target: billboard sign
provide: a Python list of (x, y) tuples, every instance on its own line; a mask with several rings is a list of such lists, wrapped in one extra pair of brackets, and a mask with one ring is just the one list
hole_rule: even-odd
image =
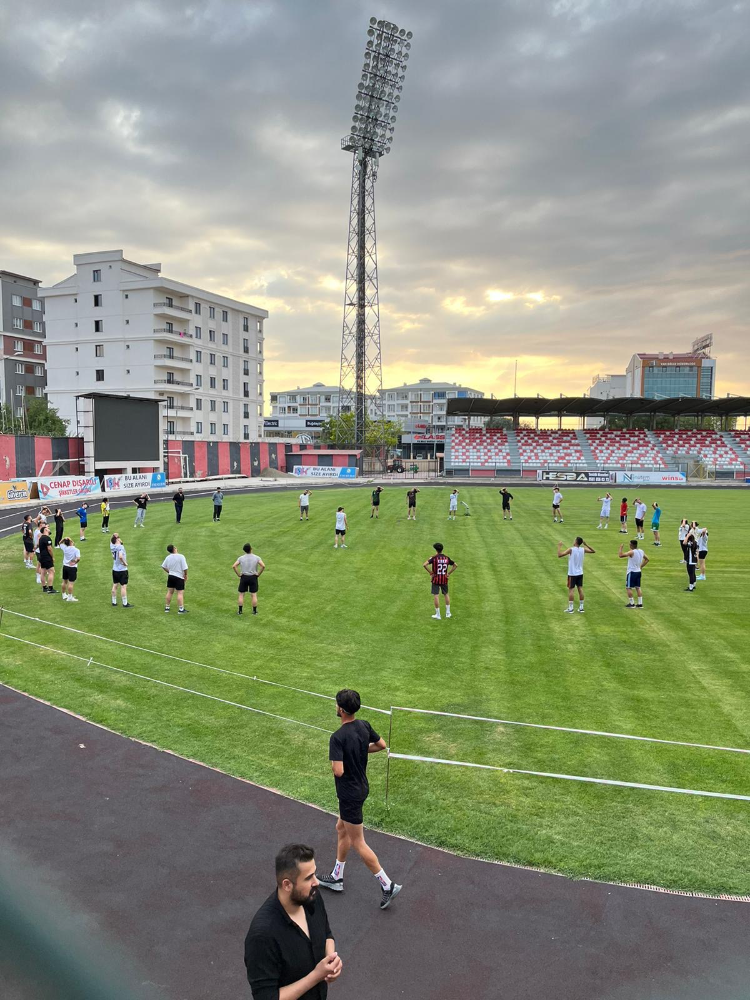
[(568, 482), (615, 483), (615, 473), (604, 470), (587, 471), (581, 470), (540, 470), (537, 470), (537, 481)]
[(348, 467), (314, 466), (294, 466), (293, 471), (294, 475), (299, 477), (353, 479), (356, 478), (357, 472), (356, 467)]
[(38, 478), (34, 480), (37, 484), (40, 500), (71, 500), (101, 493), (101, 485), (97, 476), (72, 476), (70, 477), (52, 477)]
[(323, 419), (306, 419), (305, 424), (306, 428), (318, 428), (323, 426), (325, 422)]
[(164, 472), (157, 473), (125, 474), (108, 476), (104, 478), (103, 483), (105, 492), (132, 490), (142, 492), (150, 488), (154, 489), (166, 486), (166, 477)]
[(660, 471), (652, 472), (635, 470), (630, 472), (622, 471), (617, 471), (615, 474), (617, 483), (626, 484), (686, 484), (687, 478), (684, 473), (677, 471)]
[(30, 500), (31, 489), (30, 484), (26, 479), (19, 480), (0, 482), (0, 505), (20, 503), (26, 502)]
[(264, 418), (264, 428), (279, 428), (279, 420), (271, 418)]

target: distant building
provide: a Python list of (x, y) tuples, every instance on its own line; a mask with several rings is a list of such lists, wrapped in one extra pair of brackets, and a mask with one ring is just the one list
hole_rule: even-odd
[[(384, 401), (384, 414), (386, 419), (399, 422), (403, 429), (400, 439), (401, 448), (410, 458), (430, 457), (443, 451), (446, 433), (453, 426), (466, 424), (466, 417), (446, 417), (447, 401), (454, 398), (483, 398), (484, 393), (455, 383), (445, 382), (433, 382), (427, 377), (413, 383), (381, 390)], [(485, 417), (472, 418), (473, 425), (482, 426), (487, 422)]]
[(161, 264), (141, 264), (125, 259), (122, 250), (76, 254), (73, 259), (76, 273), (53, 286), (38, 291), (46, 303), (47, 343), (49, 355), (49, 399), (76, 434), (76, 397), (92, 391), (157, 399), (163, 402), (163, 433), (168, 437), (225, 441), (258, 440), (262, 435), (264, 329), (266, 311), (245, 303), (161, 276)]
[[(339, 387), (317, 382), (311, 386), (270, 393), (270, 416), (264, 419), (264, 436), (269, 438), (276, 437), (308, 437), (313, 440), (319, 438), (324, 424), (330, 417), (338, 415), (339, 401)], [(376, 399), (370, 398), (368, 402), (368, 415), (375, 420), (379, 415)]]
[[(626, 396), (626, 374), (608, 374), (606, 375), (597, 375), (593, 378), (591, 387), (584, 395), (598, 399), (608, 399)], [(603, 426), (604, 421), (602, 417), (585, 417), (585, 428), (595, 428)]]
[(715, 394), (716, 361), (702, 353), (692, 353), (659, 352), (655, 353), (638, 353), (633, 355), (627, 367), (625, 392), (627, 396), (654, 399), (683, 396), (712, 399)]
[(40, 280), (0, 269), (0, 403), (8, 406), (16, 417), (24, 418), (24, 409), (30, 398), (44, 397), (46, 388), (46, 357), (44, 303), (39, 294)]

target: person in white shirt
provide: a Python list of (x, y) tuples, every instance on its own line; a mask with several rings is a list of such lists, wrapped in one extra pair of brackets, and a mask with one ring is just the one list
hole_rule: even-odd
[(696, 525), (697, 531), (696, 537), (698, 548), (698, 574), (696, 580), (706, 581), (705, 568), (705, 562), (708, 550), (708, 531), (705, 527), (701, 528)]
[(553, 517), (553, 522), (558, 522), (558, 514), (560, 523), (563, 523), (563, 519), (560, 507), (563, 500), (563, 496), (558, 487), (554, 487), (553, 490), (552, 509)]
[(635, 504), (635, 515), (636, 529), (637, 533), (636, 537), (641, 540), (645, 538), (644, 531), (644, 519), (647, 508), (646, 504), (636, 497), (634, 502)]
[(265, 569), (265, 565), (260, 557), (252, 553), (252, 546), (246, 542), (243, 546), (243, 554), (235, 562), (232, 567), (235, 574), (239, 577), (240, 581), (238, 588), (238, 615), (243, 615), (244, 596), (248, 591), (251, 595), (252, 611), (255, 616), (258, 612), (257, 604), (258, 584), (259, 577)]
[(586, 544), (581, 537), (576, 537), (574, 545), (564, 550), (562, 548), (562, 542), (558, 542), (557, 551), (558, 558), (568, 557), (568, 573), (567, 577), (568, 597), (568, 607), (565, 613), (574, 613), (574, 592), (577, 588), (579, 600), (579, 613), (584, 613), (583, 568), (585, 553), (595, 554), (595, 550)]
[(300, 521), (302, 521), (304, 516), (304, 520), (309, 520), (309, 499), (311, 492), (310, 490), (306, 490), (299, 496), (299, 500), (298, 504), (300, 513)]
[(123, 608), (129, 609), (134, 606), (127, 599), (127, 587), (129, 580), (129, 573), (126, 552), (118, 532), (111, 535), (110, 548), (113, 560), (111, 601), (113, 606), (117, 606), (117, 589), (119, 585), (122, 604)]
[(682, 550), (683, 556), (680, 564), (683, 565), (686, 563), (686, 541), (687, 537), (690, 532), (690, 526), (687, 519), (682, 519), (678, 531), (678, 539)]
[(611, 511), (611, 503), (612, 497), (611, 493), (607, 492), (604, 497), (598, 498), (602, 505), (600, 515), (600, 524), (598, 525), (598, 529), (607, 529)]
[(175, 544), (168, 544), (167, 549), (167, 555), (162, 564), (162, 568), (167, 574), (167, 585), (165, 605), (165, 613), (169, 613), (173, 594), (177, 591), (178, 609), (178, 614), (184, 614), (188, 612), (184, 605), (184, 591), (188, 573), (188, 565), (184, 556), (178, 552)]
[(457, 512), (458, 496), (459, 491), (455, 488), (451, 493), (449, 499), (449, 512), (448, 519), (455, 521)]
[(62, 599), (71, 602), (78, 602), (78, 599), (73, 595), (74, 587), (77, 578), (78, 566), (81, 556), (80, 550), (74, 546), (71, 538), (67, 537), (62, 540), (61, 546), (63, 554), (62, 581)]
[[(641, 580), (642, 569), (648, 564), (649, 560), (644, 551), (638, 547), (637, 540), (633, 538), (630, 542), (630, 550), (624, 553), (622, 544), (620, 544), (618, 557), (627, 559), (626, 590), (628, 598), (627, 608), (643, 608)], [(634, 605), (633, 592), (637, 595), (638, 603)]]
[(343, 507), (338, 507), (336, 514), (335, 539), (334, 548), (338, 548), (339, 538), (341, 539), (341, 548), (348, 548), (344, 542), (348, 524), (346, 516)]

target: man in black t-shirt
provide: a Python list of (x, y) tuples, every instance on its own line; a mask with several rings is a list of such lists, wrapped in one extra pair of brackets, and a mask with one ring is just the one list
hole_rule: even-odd
[(503, 488), (499, 491), (502, 499), (503, 520), (509, 517), (510, 520), (513, 520), (511, 511), (510, 502), (513, 498), (513, 495), (505, 488)]
[(411, 519), (416, 520), (416, 496), (420, 491), (418, 488), (414, 487), (407, 492), (407, 499), (408, 505), (407, 520)]
[(26, 568), (34, 568), (33, 555), (34, 557), (34, 541), (33, 539), (34, 529), (31, 515), (27, 514), (24, 518), (22, 525), (22, 536), (24, 552), (24, 564)]
[(55, 569), (54, 568), (53, 546), (52, 539), (50, 535), (49, 527), (45, 524), (40, 535), (38, 543), (40, 572), (43, 589), (43, 593), (48, 594), (55, 594), (59, 592), (53, 587)]
[(182, 488), (179, 488), (173, 497), (173, 502), (175, 509), (176, 523), (181, 523), (181, 519), (185, 497)]
[(371, 498), (371, 518), (379, 519), (380, 494), (382, 491), (382, 487), (378, 486), (372, 491)]
[(363, 804), (369, 793), (369, 786), (366, 773), (368, 755), (386, 749), (386, 743), (372, 728), (367, 721), (354, 718), (361, 705), (359, 692), (343, 688), (336, 696), (337, 712), (342, 724), (331, 736), (329, 746), (329, 757), (335, 781), (340, 817), (336, 825), (338, 842), (335, 866), (330, 875), (317, 876), (319, 884), (335, 891), (342, 891), (344, 867), (349, 850), (353, 847), (381, 886), (380, 908), (384, 910), (403, 887), (391, 881), (383, 870), (377, 857), (364, 839), (363, 822)]

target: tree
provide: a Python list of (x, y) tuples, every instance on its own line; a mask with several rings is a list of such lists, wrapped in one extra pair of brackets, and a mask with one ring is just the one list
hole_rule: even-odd
[[(323, 425), (321, 431), (321, 439), (324, 444), (339, 449), (355, 448), (355, 415), (351, 412), (329, 418)], [(365, 442), (367, 448), (376, 448), (382, 445), (388, 448), (395, 447), (402, 430), (399, 423), (387, 420), (374, 420), (366, 417), (365, 430)]]
[(35, 436), (65, 437), (68, 433), (67, 427), (68, 422), (60, 418), (58, 411), (53, 407), (49, 406), (47, 400), (42, 397), (34, 397), (24, 408), (24, 416), (15, 416), (10, 406), (4, 405), (0, 412), (0, 432), (9, 434), (20, 435), (25, 434)]
[(487, 429), (494, 429), (513, 430), (513, 418), (506, 416), (492, 416), (486, 425)]

